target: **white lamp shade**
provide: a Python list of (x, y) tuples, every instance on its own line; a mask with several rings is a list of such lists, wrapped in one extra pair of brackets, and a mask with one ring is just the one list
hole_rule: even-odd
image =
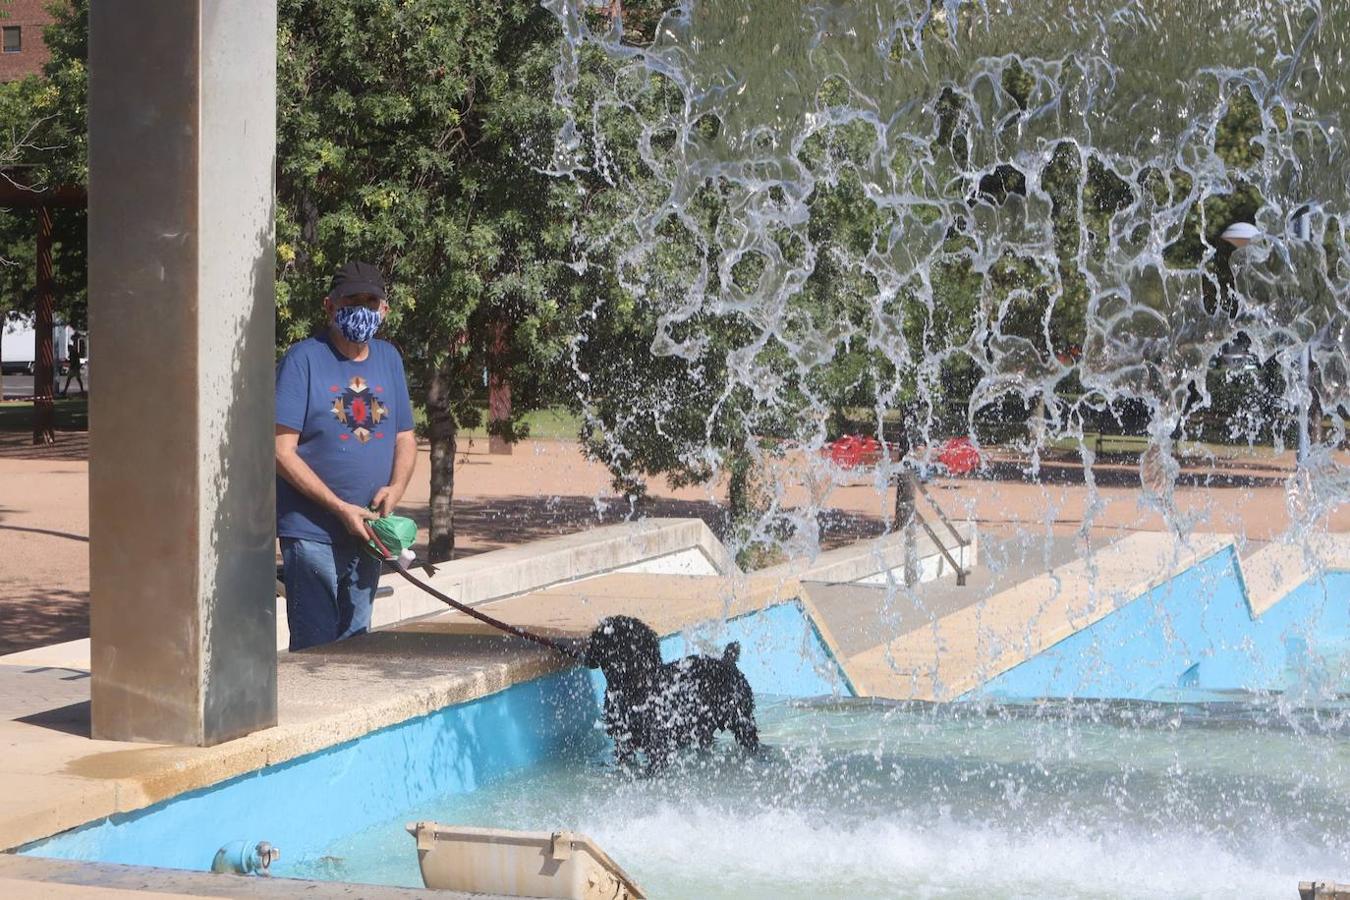
[(1236, 246), (1244, 246), (1254, 239), (1262, 235), (1261, 231), (1252, 223), (1239, 222), (1228, 226), (1221, 235), (1222, 239)]

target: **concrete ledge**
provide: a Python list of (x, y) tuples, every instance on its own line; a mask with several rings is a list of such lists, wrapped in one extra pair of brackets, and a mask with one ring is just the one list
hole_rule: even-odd
[[(90, 820), (104, 816), (117, 808), (118, 785), (113, 782), (93, 782), (86, 778), (58, 774), (6, 771), (0, 778), (0, 847), (16, 846), (36, 837), (54, 834), (79, 826)], [(8, 857), (0, 854), (0, 862)]]
[[(470, 606), (539, 590), (550, 586), (619, 571), (692, 549), (701, 552), (714, 572), (724, 575), (740, 574), (733, 558), (701, 519), (653, 518), (598, 528), (469, 557), (438, 566), (438, 573), (427, 580), (439, 590)], [(446, 610), (444, 605), (395, 576), (386, 576), (384, 582), (393, 586), (394, 594), (377, 602), (373, 627), (379, 627)]]
[[(325, 749), (449, 706), (480, 698), (567, 667), (572, 661), (534, 644), (497, 635), (464, 634), (451, 623), (423, 619), (338, 643), (281, 657), (278, 665), (279, 725), (210, 748), (118, 743), (88, 739), (86, 704), (82, 734), (79, 716), (60, 724), (24, 713), (0, 723), (0, 744), (9, 750), (1, 768), (0, 849), (19, 846), (106, 816), (138, 810), (163, 800)], [(553, 590), (583, 594), (578, 604), (557, 603), (558, 596), (542, 592), (508, 601), (550, 615), (565, 608), (581, 612), (573, 627), (589, 630), (582, 619), (608, 609), (641, 615), (666, 634), (725, 615), (753, 611), (780, 601), (779, 582), (757, 582), (744, 578), (619, 574)], [(532, 626), (565, 634), (548, 621), (531, 621)], [(24, 673), (16, 667), (4, 667), (15, 679)], [(52, 705), (70, 704), (69, 694)]]
[(95, 741), (87, 737), (87, 704), (83, 735), (76, 728), (58, 729), (27, 717), (0, 722), (0, 745), (8, 749), (0, 782), (0, 848), (16, 847), (108, 815), (137, 810), (165, 799), (358, 738), (369, 732), (560, 670), (567, 662), (553, 653), (513, 640), (469, 638), (453, 640), (391, 631), (367, 635), (313, 651), (283, 655), (278, 668), (280, 725), (209, 748)]
[[(580, 639), (587, 637), (603, 617), (618, 614), (632, 615), (641, 619), (664, 636), (711, 620), (735, 617), (793, 599), (798, 599), (803, 593), (797, 580), (748, 576), (733, 578), (615, 573), (601, 578), (563, 585), (479, 605), (477, 609), (507, 623), (528, 628), (535, 633), (559, 638)], [(403, 632), (489, 636), (498, 633), (490, 626), (454, 610), (399, 626)]]
[[(888, 571), (902, 581), (905, 556), (903, 535), (892, 533), (871, 541), (864, 541), (821, 553), (813, 558), (796, 559), (754, 573), (756, 578), (843, 583), (871, 580), (883, 585)], [(934, 529), (942, 539), (947, 550), (967, 572), (978, 563), (978, 532), (972, 523), (955, 523), (954, 527), (968, 543), (963, 548), (939, 523)], [(955, 574), (936, 543), (922, 530), (916, 537), (916, 547), (919, 558), (920, 580), (925, 581)]]
[(84, 638), (71, 641), (39, 647), (0, 656), (0, 665), (7, 665), (29, 667), (46, 667), (68, 669), (84, 672), (90, 672), (90, 638)]
[(1350, 571), (1350, 534), (1337, 533), (1317, 536), (1306, 545), (1270, 544), (1239, 561), (1252, 617), (1259, 617), (1310, 578), (1323, 571)]

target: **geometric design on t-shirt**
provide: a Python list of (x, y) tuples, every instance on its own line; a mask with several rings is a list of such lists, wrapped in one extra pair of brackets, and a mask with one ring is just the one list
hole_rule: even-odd
[(389, 415), (388, 409), (368, 388), (367, 382), (359, 376), (354, 376), (347, 387), (333, 403), (332, 412), (340, 423), (345, 424), (358, 441), (363, 444), (374, 438), (383, 438), (383, 432), (372, 432), (371, 426), (377, 425)]

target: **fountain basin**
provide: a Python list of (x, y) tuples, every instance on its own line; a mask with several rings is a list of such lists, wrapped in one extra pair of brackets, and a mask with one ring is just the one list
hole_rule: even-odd
[[(667, 658), (740, 640), (743, 666), (759, 699), (766, 755), (751, 760), (724, 746), (670, 778), (634, 780), (609, 767), (606, 740), (595, 724), (603, 685), (597, 672), (556, 668), (557, 661), (497, 639), (496, 659), (511, 659), (518, 681), (485, 676), (476, 695), (322, 750), (99, 820), (23, 848), (27, 855), (191, 869), (206, 869), (217, 849), (237, 839), (265, 840), (284, 851), (273, 872), (282, 876), (415, 886), (421, 882), (405, 823), (421, 819), (455, 826), (574, 831), (590, 835), (652, 895), (705, 896), (952, 895), (996, 885), (1007, 896), (1184, 895), (1186, 865), (1200, 857), (1227, 874), (1214, 885), (1237, 895), (1264, 895), (1304, 877), (1341, 877), (1335, 824), (1350, 813), (1350, 759), (1345, 754), (1347, 722), (1336, 688), (1300, 695), (1227, 690), (1215, 704), (1213, 682), (1183, 684), (1166, 697), (1099, 696), (1023, 702), (985, 690), (954, 704), (900, 703), (858, 698), (809, 603), (780, 600), (762, 585), (730, 603), (736, 614), (723, 623), (710, 608), (662, 641)], [(1245, 647), (1242, 629), (1264, 620), (1275, 633), (1345, 593), (1344, 573), (1330, 572), (1269, 603), (1258, 616), (1219, 616), (1225, 605), (1250, 600), (1234, 556), (1223, 548), (1083, 627), (1086, 648), (1131, 637), (1131, 608), (1181, 615), (1194, 606), (1207, 639), (1228, 651)], [(395, 647), (380, 673), (358, 643), (287, 662), (342, 681), (354, 672), (393, 678), (420, 644), (429, 652), (490, 638), (441, 632), (425, 624), (370, 637), (366, 647)], [(1100, 678), (1100, 653), (1075, 651), (1071, 636), (1042, 651), (1074, 689)], [(1134, 644), (1141, 655), (1169, 648), (1168, 666), (1190, 668), (1185, 640)], [(597, 580), (583, 590), (593, 617), (609, 592), (627, 594), (633, 575), (619, 593)], [(1047, 861), (1062, 857), (1112, 880), (1080, 878)], [(1333, 640), (1341, 620), (1324, 616), (1317, 624)], [(699, 866), (688, 865), (692, 847), (701, 849)]]

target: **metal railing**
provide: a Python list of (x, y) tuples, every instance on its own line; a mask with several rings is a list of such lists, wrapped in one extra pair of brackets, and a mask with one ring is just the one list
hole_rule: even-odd
[[(965, 586), (968, 572), (956, 559), (950, 550), (934, 531), (922, 514), (916, 509), (914, 513), (915, 518), (935, 544), (956, 573), (957, 586)], [(966, 544), (962, 538), (960, 549), (964, 549)], [(945, 523), (945, 519), (939, 511), (939, 515)]]
[[(920, 480), (910, 471), (904, 471), (899, 478), (906, 481), (920, 493), (932, 508), (938, 519), (956, 541), (958, 552), (962, 553), (972, 543), (958, 531), (940, 506)], [(958, 586), (965, 586), (969, 570), (958, 561), (946, 544), (938, 535), (928, 521), (912, 503), (910, 513), (924, 530), (956, 573)], [(897, 491), (902, 491), (902, 483), (897, 483)], [(910, 571), (911, 565), (907, 560), (906, 573)], [(912, 548), (907, 546), (906, 553), (912, 552)]]

